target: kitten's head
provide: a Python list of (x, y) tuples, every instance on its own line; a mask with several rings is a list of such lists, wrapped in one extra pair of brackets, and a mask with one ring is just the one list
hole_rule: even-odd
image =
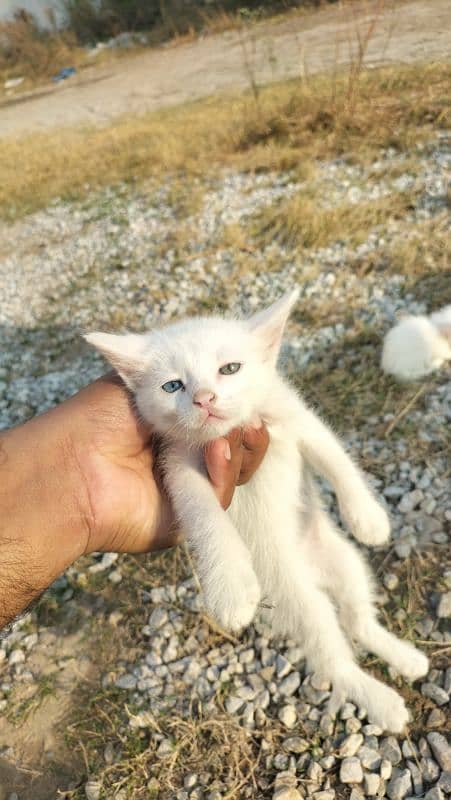
[(174, 323), (141, 335), (136, 334), (116, 335), (94, 332), (85, 337), (111, 362), (135, 396), (138, 409), (144, 418), (159, 432), (180, 439), (201, 443), (225, 434), (234, 427), (245, 424), (257, 413), (271, 386), (286, 320), (298, 296), (298, 291), (286, 295), (267, 309), (245, 320), (227, 319), (219, 317), (197, 317)]

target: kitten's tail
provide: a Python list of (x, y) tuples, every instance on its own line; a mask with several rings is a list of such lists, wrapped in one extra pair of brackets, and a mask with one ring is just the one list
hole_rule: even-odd
[(395, 325), (386, 335), (384, 339), (381, 362), (382, 370), (402, 381), (416, 380), (429, 374), (451, 359), (451, 304), (428, 316), (407, 316)]

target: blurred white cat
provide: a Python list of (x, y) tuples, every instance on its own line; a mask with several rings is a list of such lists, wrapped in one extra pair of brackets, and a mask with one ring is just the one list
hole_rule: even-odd
[(426, 376), (443, 365), (447, 361), (451, 360), (451, 304), (438, 311), (429, 315), (407, 316), (398, 322), (386, 335), (384, 339), (381, 362), (382, 370), (402, 381), (416, 380)]
[[(224, 627), (237, 632), (252, 621), (263, 597), (273, 606), (273, 631), (299, 641), (305, 652), (308, 669), (333, 684), (329, 712), (334, 713), (347, 698), (366, 710), (369, 718), (381, 728), (400, 733), (409, 719), (404, 700), (393, 690), (358, 667), (353, 651), (354, 642), (379, 656), (412, 681), (428, 673), (428, 659), (411, 644), (400, 640), (378, 623), (370, 573), (358, 549), (341, 534), (323, 508), (312, 472), (322, 474), (336, 491), (342, 518), (357, 540), (370, 546), (388, 541), (390, 530), (388, 516), (336, 436), (304, 402), (277, 370), (276, 364), (286, 320), (298, 296), (295, 291), (246, 320), (213, 316), (182, 320), (142, 335), (93, 333), (85, 337), (110, 360), (134, 395), (138, 411), (161, 436), (165, 445), (163, 466), (165, 485), (194, 556), (208, 611)], [(225, 435), (236, 426), (254, 425), (261, 419), (267, 426), (271, 442), (262, 465), (246, 485), (238, 487), (227, 512), (222, 509), (207, 478), (202, 452), (207, 441)]]

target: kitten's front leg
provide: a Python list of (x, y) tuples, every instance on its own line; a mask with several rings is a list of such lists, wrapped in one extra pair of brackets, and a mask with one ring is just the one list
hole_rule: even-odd
[(196, 554), (198, 571), (208, 611), (223, 627), (232, 631), (238, 631), (250, 623), (254, 617), (261, 595), (260, 588), (252, 565), (250, 553), (226, 513), (221, 507), (203, 470), (201, 458), (194, 453), (174, 448), (166, 457), (165, 481), (176, 515), (189, 542)]
[(336, 492), (342, 518), (357, 540), (368, 545), (378, 545), (386, 542), (390, 534), (390, 523), (387, 513), (374, 496), (364, 477), (344, 449), (340, 441), (328, 427), (311, 411), (301, 404), (298, 416), (298, 441), (301, 454), (310, 465), (330, 482)]

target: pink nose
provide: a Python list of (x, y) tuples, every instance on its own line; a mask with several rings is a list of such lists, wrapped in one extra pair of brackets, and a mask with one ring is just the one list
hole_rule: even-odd
[(216, 398), (215, 394), (208, 390), (199, 390), (194, 394), (193, 399), (193, 403), (198, 406), (203, 407), (208, 406), (209, 404), (214, 402)]

